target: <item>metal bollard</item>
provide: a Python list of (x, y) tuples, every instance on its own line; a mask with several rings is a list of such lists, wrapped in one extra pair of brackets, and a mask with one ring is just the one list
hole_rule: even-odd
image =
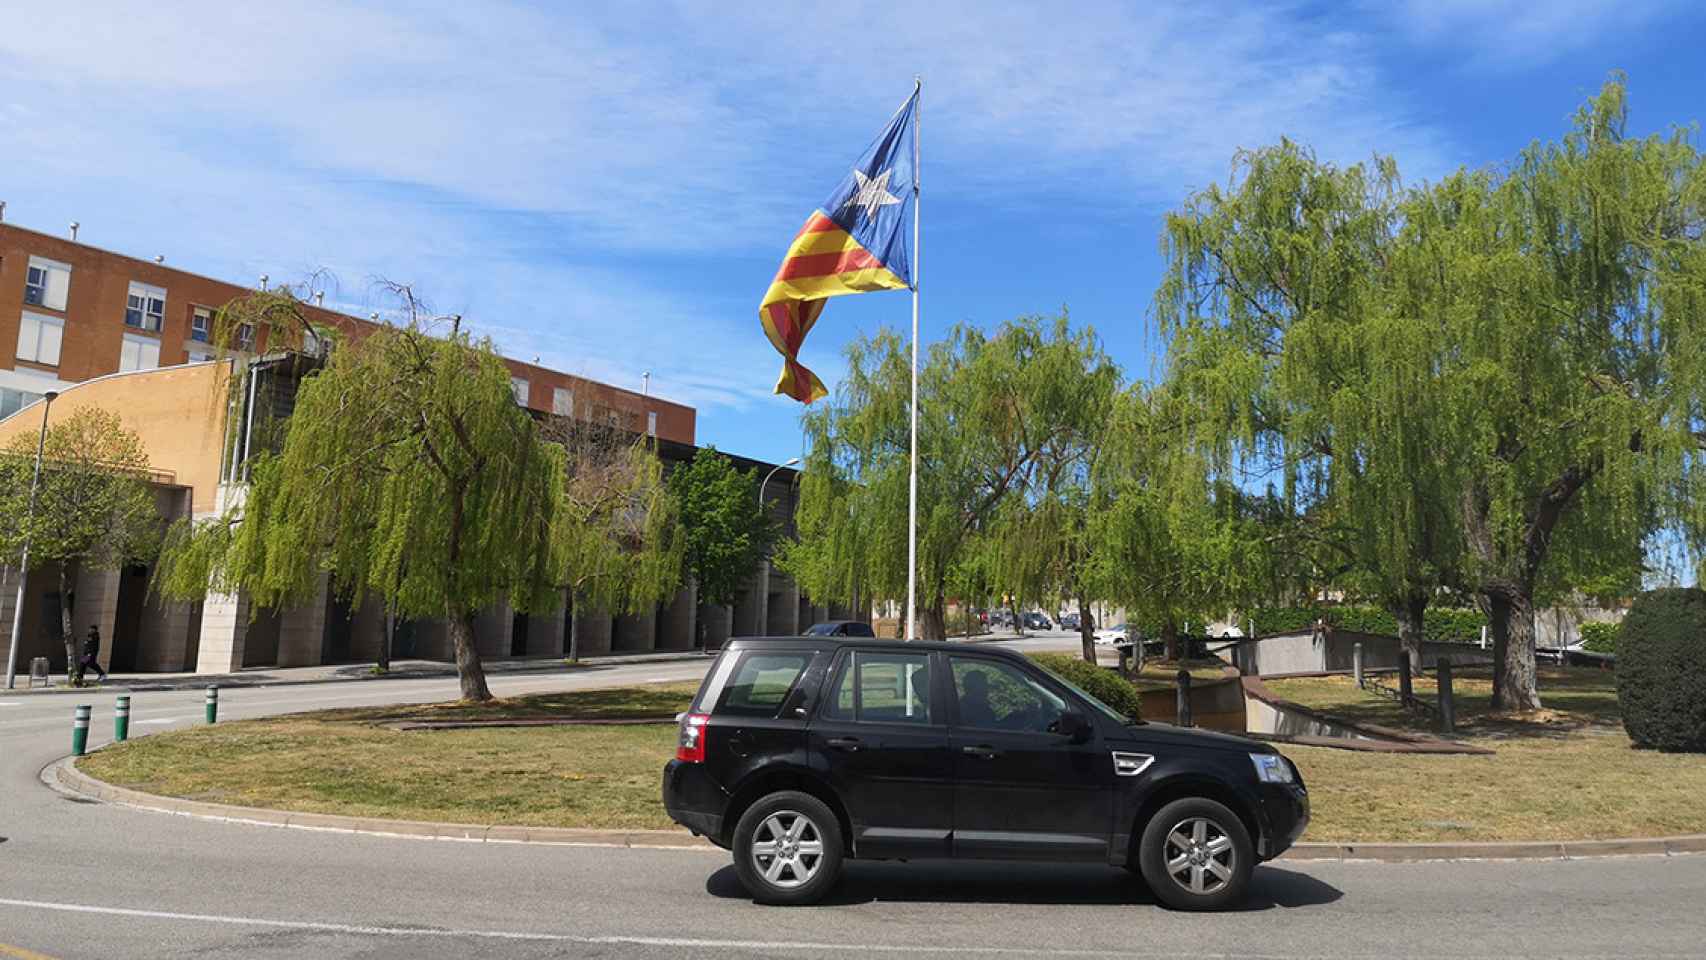
[(1192, 678), (1187, 670), (1181, 669), (1177, 675), (1177, 693), (1176, 716), (1177, 726), (1188, 727), (1192, 726), (1192, 712), (1190, 698)]
[(74, 756), (83, 756), (86, 751), (92, 707), (88, 705), (79, 705), (75, 707), (72, 743)]
[(205, 707), (205, 719), (208, 724), (216, 724), (218, 708), (218, 696), (219, 688), (215, 685), (210, 685), (206, 688)]
[(1355, 684), (1359, 689), (1364, 687), (1364, 664), (1362, 643), (1358, 641), (1353, 644), (1353, 672)]
[(1442, 656), (1438, 662), (1438, 688), (1441, 729), (1444, 733), (1454, 733), (1455, 723), (1452, 666), (1450, 659)]
[(1407, 707), (1411, 705), (1413, 701), (1412, 679), (1410, 659), (1407, 652), (1401, 649), (1399, 653), (1399, 683), (1400, 701), (1403, 706)]
[(114, 736), (115, 742), (123, 742), (127, 740), (130, 721), (130, 696), (125, 695), (117, 697), (114, 716)]

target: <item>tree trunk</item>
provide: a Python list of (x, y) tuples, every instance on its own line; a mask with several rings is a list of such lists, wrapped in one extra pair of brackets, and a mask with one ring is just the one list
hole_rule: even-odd
[(923, 612), (922, 621), (923, 640), (943, 640), (947, 638), (946, 630), (945, 601), (943, 597), (938, 594), (927, 606)]
[(376, 660), (376, 666), (379, 672), (385, 672), (389, 671), (395, 627), (395, 617), (392, 612), (386, 611), (382, 635)]
[(1412, 675), (1419, 675), (1423, 667), (1424, 616), (1428, 603), (1428, 596), (1423, 592), (1418, 591), (1389, 603), (1388, 608), (1396, 620), (1402, 655), (1409, 657)]
[(1532, 598), (1522, 591), (1514, 589), (1489, 596), (1494, 643), (1495, 687), (1491, 706), (1495, 710), (1538, 710), (1542, 706), (1537, 690), (1536, 639), (1534, 631)]
[(447, 619), (447, 628), (453, 641), (462, 699), (472, 701), (485, 701), (493, 699), (487, 684), (475, 642), (474, 629), (475, 615), (471, 612), (453, 612)]
[(73, 615), (74, 595), (70, 588), (71, 578), (70, 574), (71, 562), (63, 561), (60, 565), (58, 574), (60, 610), (59, 609), (62, 640), (67, 653), (67, 684), (74, 687), (83, 685), (83, 672), (73, 630), (72, 619)]
[(1085, 661), (1093, 665), (1098, 663), (1095, 649), (1094, 626), (1089, 607), (1089, 602), (1081, 595), (1078, 599), (1079, 625), (1082, 657)]
[(1164, 656), (1167, 661), (1177, 663), (1181, 661), (1179, 631), (1177, 623), (1170, 618), (1163, 623), (1162, 635), (1165, 651)]

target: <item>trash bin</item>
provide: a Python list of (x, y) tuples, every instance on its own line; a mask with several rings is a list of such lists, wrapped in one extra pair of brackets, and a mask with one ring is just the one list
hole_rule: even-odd
[(51, 686), (49, 675), (49, 662), (47, 658), (38, 656), (32, 659), (30, 666), (29, 687), (33, 688), (39, 680), (44, 687)]

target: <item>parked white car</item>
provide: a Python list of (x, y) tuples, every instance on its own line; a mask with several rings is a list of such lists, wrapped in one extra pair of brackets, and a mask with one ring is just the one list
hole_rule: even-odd
[(1099, 630), (1094, 633), (1094, 642), (1098, 645), (1116, 645), (1124, 643), (1127, 637), (1127, 624), (1121, 623), (1114, 626)]

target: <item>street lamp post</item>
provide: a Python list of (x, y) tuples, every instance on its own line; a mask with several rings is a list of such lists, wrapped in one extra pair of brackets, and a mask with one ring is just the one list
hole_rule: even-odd
[[(767, 553), (762, 570), (763, 581), (759, 586), (755, 600), (755, 613), (754, 636), (763, 636), (766, 632), (766, 619), (768, 600), (768, 568), (769, 560)], [(800, 464), (800, 458), (794, 457), (772, 469), (761, 482), (758, 492), (758, 505), (761, 512), (764, 508), (764, 490), (771, 478), (782, 469)]]
[(47, 391), (44, 396), (44, 408), (33, 472), (26, 522), (25, 539), (19, 562), (19, 575), (6, 669), (6, 689), (13, 689), (15, 685), (16, 659), (21, 630), (27, 582), (34, 513), (42, 469), (49, 412), (52, 403), (58, 394), (54, 391)]

